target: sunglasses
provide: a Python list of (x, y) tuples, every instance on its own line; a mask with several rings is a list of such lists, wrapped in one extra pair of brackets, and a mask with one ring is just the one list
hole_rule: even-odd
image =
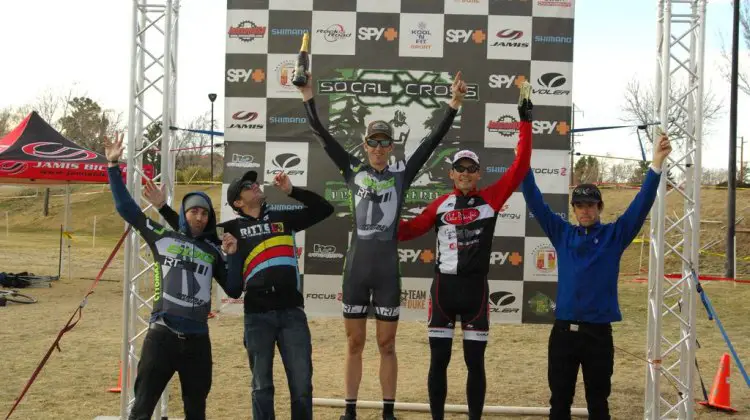
[(376, 148), (379, 144), (382, 148), (386, 148), (392, 145), (393, 141), (392, 139), (368, 139), (367, 138), (366, 143), (369, 147)]
[(455, 171), (461, 173), (466, 172), (471, 173), (475, 173), (479, 171), (479, 166), (475, 165), (468, 166), (468, 167), (461, 165), (455, 165), (453, 168)]

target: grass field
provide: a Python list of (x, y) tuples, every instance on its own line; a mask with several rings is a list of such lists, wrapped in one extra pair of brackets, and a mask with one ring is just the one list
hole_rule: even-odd
[[(73, 280), (64, 276), (49, 289), (25, 289), (40, 301), (33, 305), (11, 305), (0, 309), (0, 347), (3, 357), (3, 373), (0, 383), (0, 416), (6, 413), (57, 334), (81, 300), (122, 231), (123, 224), (114, 211), (108, 190), (97, 187), (82, 190), (93, 194), (73, 196)], [(85, 308), (82, 321), (61, 340), (62, 353), (55, 352), (12, 418), (23, 419), (92, 419), (98, 415), (118, 415), (120, 396), (105, 391), (116, 384), (121, 340), (122, 275), (123, 255), (120, 251)], [(549, 395), (546, 385), (546, 343), (550, 327), (543, 325), (494, 325), (487, 353), (487, 405), (546, 406)], [(57, 251), (62, 199), (53, 196), (50, 216), (41, 218), (41, 199), (0, 200), (0, 227), (8, 210), (10, 226), (9, 236), (0, 228), (0, 271), (12, 272), (27, 271), (48, 275), (57, 273)], [(622, 280), (619, 297), (625, 321), (615, 325), (616, 364), (610, 405), (615, 419), (642, 418), (646, 365), (640, 358), (645, 358), (647, 285)], [(213, 419), (250, 419), (250, 374), (242, 343), (242, 317), (223, 316), (210, 320), (214, 359), (214, 380), (208, 403), (208, 416)], [(346, 346), (341, 319), (315, 319), (310, 321), (313, 338), (315, 397), (343, 398), (342, 362)], [(403, 323), (399, 327), (397, 346), (400, 367), (398, 401), (427, 402), (426, 378), (429, 356), (424, 322)], [(747, 321), (747, 303), (750, 298), (750, 284), (706, 283), (706, 289), (741, 358), (750, 361), (750, 327)], [(728, 350), (717, 328), (699, 305), (697, 326), (700, 345), (697, 355), (703, 379), (710, 388), (721, 354)], [(374, 328), (369, 328), (360, 400), (376, 400), (380, 398)], [(453, 362), (449, 368), (448, 404), (464, 404), (465, 372), (460, 342), (455, 342)], [(741, 412), (734, 417), (749, 418), (750, 396), (736, 367), (732, 362), (732, 405)], [(725, 191), (706, 191), (703, 195), (703, 219), (723, 220)], [(605, 220), (620, 214), (635, 193), (631, 190), (605, 191), (607, 204)], [(288, 395), (280, 362), (276, 363), (277, 418), (289, 418)], [(640, 245), (633, 244), (624, 257), (622, 271), (637, 271)], [(172, 380), (170, 410), (172, 417), (183, 416), (177, 380)], [(721, 257), (707, 256), (701, 263), (702, 272), (722, 272)], [(341, 409), (316, 408), (315, 419), (337, 419)], [(697, 406), (698, 419), (717, 419), (726, 417)], [(706, 225), (702, 241), (723, 235), (718, 227)], [(428, 415), (400, 411), (400, 419), (429, 419)], [(579, 383), (574, 406), (585, 407), (583, 386)], [(94, 214), (97, 218), (96, 248), (91, 247), (91, 229)], [(750, 255), (747, 241), (738, 241), (738, 256)], [(377, 411), (360, 410), (361, 419), (380, 419)], [(205, 187), (215, 201), (219, 199), (219, 187)], [(738, 264), (738, 273), (750, 273), (750, 264)], [(748, 203), (749, 193), (742, 191), (737, 203)], [(737, 217), (750, 215), (740, 204)], [(696, 387), (694, 398), (701, 399), (700, 387)], [(181, 197), (186, 189), (179, 188), (176, 196)], [(454, 415), (446, 418), (458, 419), (466, 416)]]

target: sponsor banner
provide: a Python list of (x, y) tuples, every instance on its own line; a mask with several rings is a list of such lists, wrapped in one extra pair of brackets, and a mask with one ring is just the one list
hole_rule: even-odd
[(256, 53), (263, 54), (268, 51), (268, 20), (269, 14), (268, 10), (229, 10), (227, 21), (227, 37), (226, 52), (229, 54), (249, 54)]
[(527, 282), (523, 283), (523, 298), (522, 323), (553, 323), (555, 319), (554, 312), (556, 306), (557, 294), (557, 282)]
[(312, 140), (312, 135), (304, 108), (296, 101), (292, 103), (287, 99), (268, 98), (267, 101), (267, 113), (266, 138), (275, 141), (293, 141)]
[(492, 0), (489, 5), (489, 14), (492, 15), (519, 16), (532, 16), (532, 5), (533, 1), (525, 0), (516, 0), (498, 1)]
[(356, 12), (313, 11), (312, 22), (311, 49), (315, 54), (328, 55), (354, 55), (356, 42)]
[(526, 237), (525, 242), (524, 271), (524, 281), (557, 281), (558, 268), (558, 257), (555, 249), (547, 238)]
[(436, 236), (433, 230), (418, 238), (408, 241), (399, 243), (398, 248), (398, 255), (401, 275), (408, 277), (416, 277), (433, 278), (437, 256), (436, 245)]
[(311, 33), (312, 12), (308, 11), (296, 11), (271, 11), (269, 15), (268, 48), (268, 53), (297, 54), (301, 47), (303, 35), (306, 32)]
[(399, 13), (401, 10), (401, 0), (380, 0), (376, 1), (368, 0), (356, 0), (356, 11), (359, 12), (388, 13)]
[(558, 194), (563, 193), (567, 194), (569, 183), (569, 155), (567, 151), (561, 150), (534, 150), (531, 157), (531, 166), (534, 176), (536, 184), (542, 193), (549, 193)]
[(307, 10), (313, 10), (313, 0), (269, 0), (269, 9), (274, 10), (286, 10), (290, 11)]
[(338, 318), (342, 317), (342, 285), (340, 277), (324, 275), (307, 274), (304, 293), (305, 305), (305, 311), (308, 317), (334, 317)]
[[(483, 99), (490, 103), (516, 104), (519, 96), (519, 90), (523, 83), (528, 80), (530, 72), (530, 63), (523, 61), (509, 61), (503, 64), (502, 68), (490, 68), (491, 73), (489, 73), (486, 79), (488, 89), (485, 89), (486, 94), (483, 94)], [(532, 101), (536, 100), (532, 96)]]
[(532, 13), (533, 17), (543, 17), (560, 18), (573, 19), (574, 15), (574, 0), (533, 0)]
[(489, 148), (505, 148), (514, 149), (518, 143), (518, 125), (519, 121), (517, 104), (511, 104), (485, 103), (485, 110), (484, 137), (484, 147)]
[[(526, 204), (522, 192), (514, 192), (500, 209), (495, 226), (494, 236), (507, 237), (521, 237), (525, 235), (527, 230)], [(502, 241), (506, 239), (498, 239)]]
[(524, 285), (523, 282), (499, 280), (489, 282), (489, 286), (488, 307), (491, 323), (510, 324), (516, 324), (521, 323), (523, 311), (523, 289)]
[(532, 42), (532, 60), (550, 61), (557, 62), (572, 62), (573, 58), (573, 46), (574, 20), (539, 17), (534, 17), (533, 22), (534, 34)]
[(235, 97), (241, 97), (245, 98), (262, 97), (266, 91), (266, 57), (262, 54), (227, 54), (226, 58), (225, 91), (226, 98)]
[(444, 13), (447, 15), (453, 14), (466, 15), (480, 15), (484, 16), (488, 14), (490, 0), (445, 0)]
[(532, 85), (532, 100), (535, 105), (567, 106), (571, 103), (572, 81), (573, 65), (569, 62), (540, 61), (532, 60), (530, 68), (530, 82)]
[(226, 99), (224, 123), (225, 138), (227, 142), (263, 142), (266, 138), (266, 99), (262, 98), (238, 98), (232, 97)]
[(525, 239), (522, 237), (503, 237), (493, 239), (492, 248), (489, 259), (489, 280), (495, 280), (499, 279), (520, 281), (524, 279), (524, 245)]
[(283, 172), (288, 175), (293, 185), (306, 188), (309, 169), (308, 155), (309, 151), (309, 143), (305, 142), (266, 142), (265, 161), (265, 165), (263, 173), (263, 178), (264, 182), (272, 184), (276, 174)]
[(422, 13), (418, 14), (410, 13), (400, 13), (399, 57), (443, 57), (443, 43), (444, 23), (442, 14), (429, 13)]
[(531, 17), (519, 16), (488, 16), (487, 59), (522, 60), (527, 61), (531, 59), (532, 22)]
[[(294, 70), (296, 66), (297, 54), (268, 54), (267, 59), (267, 80), (266, 84), (267, 88), (266, 95), (269, 98), (287, 98), (300, 99), (300, 94), (296, 86), (292, 84), (294, 74)], [(314, 72), (313, 63), (314, 61), (312, 55), (309, 57), (310, 71)]]

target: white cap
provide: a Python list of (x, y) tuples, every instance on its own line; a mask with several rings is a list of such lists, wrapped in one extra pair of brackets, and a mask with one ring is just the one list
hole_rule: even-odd
[(454, 164), (461, 159), (465, 159), (463, 158), (469, 159), (476, 163), (478, 165), (480, 164), (478, 156), (473, 152), (469, 150), (461, 150), (456, 153), (453, 158), (452, 163)]

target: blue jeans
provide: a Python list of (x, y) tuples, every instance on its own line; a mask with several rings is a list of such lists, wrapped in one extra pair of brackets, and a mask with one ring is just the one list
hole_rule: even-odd
[(252, 375), (252, 412), (254, 420), (275, 420), (274, 403), (273, 362), (276, 344), (279, 350), (286, 373), (291, 398), (291, 420), (312, 420), (312, 354), (311, 336), (305, 312), (300, 307), (259, 313), (245, 313), (244, 318), (245, 327), (244, 340)]

